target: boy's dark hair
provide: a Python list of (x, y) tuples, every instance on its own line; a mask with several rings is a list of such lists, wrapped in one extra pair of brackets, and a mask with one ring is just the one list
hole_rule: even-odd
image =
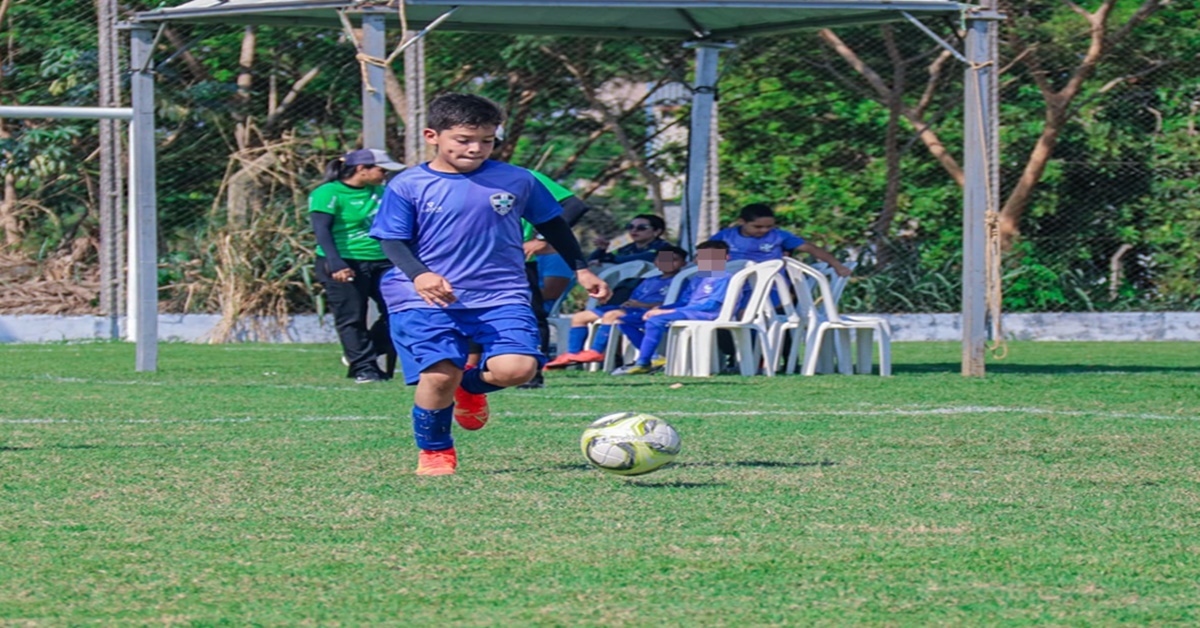
[(640, 214), (633, 217), (633, 219), (642, 219), (648, 221), (652, 229), (661, 231), (665, 231), (666, 225), (664, 219), (656, 215), (650, 214)]
[(683, 262), (687, 262), (689, 257), (687, 251), (677, 246), (672, 245), (668, 245), (659, 249), (657, 253), (671, 253), (680, 257)]
[(722, 240), (708, 240), (701, 243), (695, 248), (698, 250), (713, 249), (728, 251), (729, 247), (728, 243)]
[(489, 99), (475, 95), (456, 93), (440, 95), (429, 104), (428, 127), (439, 132), (458, 126), (476, 127), (487, 126), (499, 126), (503, 121), (504, 115), (500, 107)]
[(774, 218), (775, 214), (774, 210), (768, 205), (760, 203), (755, 203), (744, 206), (740, 211), (740, 219), (746, 222), (751, 222), (758, 219), (767, 217)]

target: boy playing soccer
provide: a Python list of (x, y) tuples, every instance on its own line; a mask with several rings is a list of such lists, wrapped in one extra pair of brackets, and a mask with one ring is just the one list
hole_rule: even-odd
[[(638, 324), (647, 311), (662, 304), (673, 279), (687, 262), (687, 252), (678, 247), (668, 245), (656, 253), (655, 264), (661, 274), (656, 276), (639, 278), (628, 299), (618, 304), (605, 305), (575, 313), (572, 317), (570, 333), (568, 340), (568, 351), (545, 365), (546, 370), (566, 367), (572, 364), (600, 363), (605, 359), (602, 350), (607, 346), (612, 324)], [(590, 348), (585, 348), (589, 324), (599, 320), (602, 324), (597, 330)], [(621, 282), (613, 291), (620, 291)]]
[[(647, 374), (657, 370), (653, 364), (654, 353), (672, 322), (680, 320), (714, 320), (719, 316), (724, 300), (727, 287), (732, 275), (724, 270), (729, 248), (727, 243), (717, 240), (709, 240), (697, 246), (696, 256), (698, 271), (689, 281), (684, 294), (675, 303), (653, 308), (643, 315), (644, 323), (635, 322), (621, 323), (620, 330), (633, 342), (639, 345), (639, 354), (636, 363), (613, 371), (613, 375)], [(740, 309), (750, 294), (749, 284), (743, 291)]]
[[(457, 457), (451, 432), (452, 419), (465, 429), (482, 429), (489, 415), (486, 393), (528, 382), (546, 361), (538, 347), (538, 333), (526, 278), (520, 218), (526, 218), (576, 271), (576, 280), (592, 296), (602, 300), (610, 293), (607, 285), (587, 269), (579, 244), (561, 215), (562, 208), (528, 170), (489, 159), (503, 115), (497, 105), (482, 97), (447, 93), (431, 102), (424, 137), (436, 150), (434, 160), (406, 170), (390, 182), (369, 235), (380, 240), (387, 258), (397, 267), (385, 275), (382, 288), (388, 307), (392, 336), (408, 385), (417, 385), (412, 412), (414, 435), (419, 450), (417, 475), (446, 475), (456, 473)], [(483, 346), (482, 367), (465, 370), (469, 339)]]

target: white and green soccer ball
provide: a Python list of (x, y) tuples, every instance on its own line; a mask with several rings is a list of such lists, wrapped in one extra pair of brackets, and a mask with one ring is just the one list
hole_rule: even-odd
[(606, 472), (619, 475), (640, 475), (654, 471), (672, 462), (680, 452), (681, 440), (677, 431), (665, 421), (649, 414), (627, 412), (612, 414), (599, 418), (586, 428), (581, 439), (581, 448), (585, 457), (594, 466)]

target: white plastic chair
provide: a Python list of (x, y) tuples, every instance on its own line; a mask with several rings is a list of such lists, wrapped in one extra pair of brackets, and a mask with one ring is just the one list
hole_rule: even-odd
[[(744, 377), (756, 374), (768, 335), (763, 314), (764, 302), (769, 303), (770, 288), (777, 286), (784, 288), (779, 272), (783, 265), (781, 259), (755, 264), (749, 264), (733, 275), (728, 284), (721, 310), (716, 320), (708, 321), (689, 320), (672, 322), (667, 337), (667, 372), (672, 375), (710, 376), (717, 368), (719, 354), (716, 340), (718, 330), (728, 330), (732, 332), (740, 372)], [(743, 288), (747, 281), (752, 281), (754, 287), (743, 311), (739, 314), (736, 309), (741, 299)]]
[[(610, 372), (617, 367), (617, 354), (622, 354), (622, 362), (628, 364), (637, 358), (637, 348), (626, 342), (623, 334), (617, 329), (611, 329), (606, 346), (602, 350), (605, 357), (603, 363), (594, 363), (589, 366), (589, 370), (597, 370), (602, 369), (606, 372)], [(698, 267), (693, 264), (689, 264), (679, 271), (672, 280), (664, 299), (665, 304), (673, 303), (678, 299), (687, 280), (697, 272)], [(603, 323), (596, 321), (591, 324), (588, 337), (589, 345), (595, 333)], [(662, 274), (656, 271), (642, 276), (648, 278)]]
[[(594, 272), (598, 277), (612, 286), (627, 278), (640, 276), (651, 271), (656, 271), (655, 265), (646, 261), (638, 260), (613, 265), (603, 266)], [(548, 322), (554, 335), (557, 353), (563, 353), (566, 349), (565, 344), (569, 336), (572, 320), (572, 316), (560, 316), (561, 304), (569, 291), (557, 300), (548, 317)], [(584, 309), (591, 309), (597, 306), (597, 299), (589, 298), (586, 303)]]
[[(878, 342), (880, 355), (880, 376), (891, 376), (890, 340), (891, 332), (889, 324), (883, 318), (839, 314), (835, 304), (836, 300), (829, 282), (822, 272), (797, 260), (787, 259), (786, 264), (798, 297), (795, 320), (778, 324), (773, 330), (773, 345), (778, 351), (768, 359), (768, 365), (778, 364), (782, 335), (787, 330), (798, 329), (802, 319), (805, 335), (802, 374), (811, 376), (816, 373), (824, 342), (828, 334), (836, 335), (834, 344), (838, 371), (843, 374), (859, 373), (868, 374), (872, 372), (873, 345)], [(794, 335), (785, 371), (794, 373), (798, 352), (798, 344)], [(857, 358), (852, 365), (850, 354), (851, 341), (850, 330), (855, 332), (854, 342)], [(815, 283), (819, 299), (814, 299), (809, 283)]]
[[(831, 290), (835, 305), (840, 303), (840, 299), (845, 288), (849, 281), (849, 276), (843, 277), (838, 275), (831, 265), (822, 262), (809, 265), (825, 275), (830, 284)], [(844, 264), (847, 268), (852, 270), (857, 266), (857, 262), (852, 261)], [(815, 283), (810, 282), (811, 288), (816, 288)]]

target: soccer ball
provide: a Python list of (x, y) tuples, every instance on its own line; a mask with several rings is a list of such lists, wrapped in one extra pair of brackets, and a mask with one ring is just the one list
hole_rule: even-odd
[(680, 436), (674, 428), (665, 421), (652, 415), (633, 412), (611, 414), (600, 418), (586, 428), (581, 439), (581, 450), (591, 464), (606, 472), (619, 475), (640, 475), (654, 471), (670, 463), (679, 454), (681, 443)]

